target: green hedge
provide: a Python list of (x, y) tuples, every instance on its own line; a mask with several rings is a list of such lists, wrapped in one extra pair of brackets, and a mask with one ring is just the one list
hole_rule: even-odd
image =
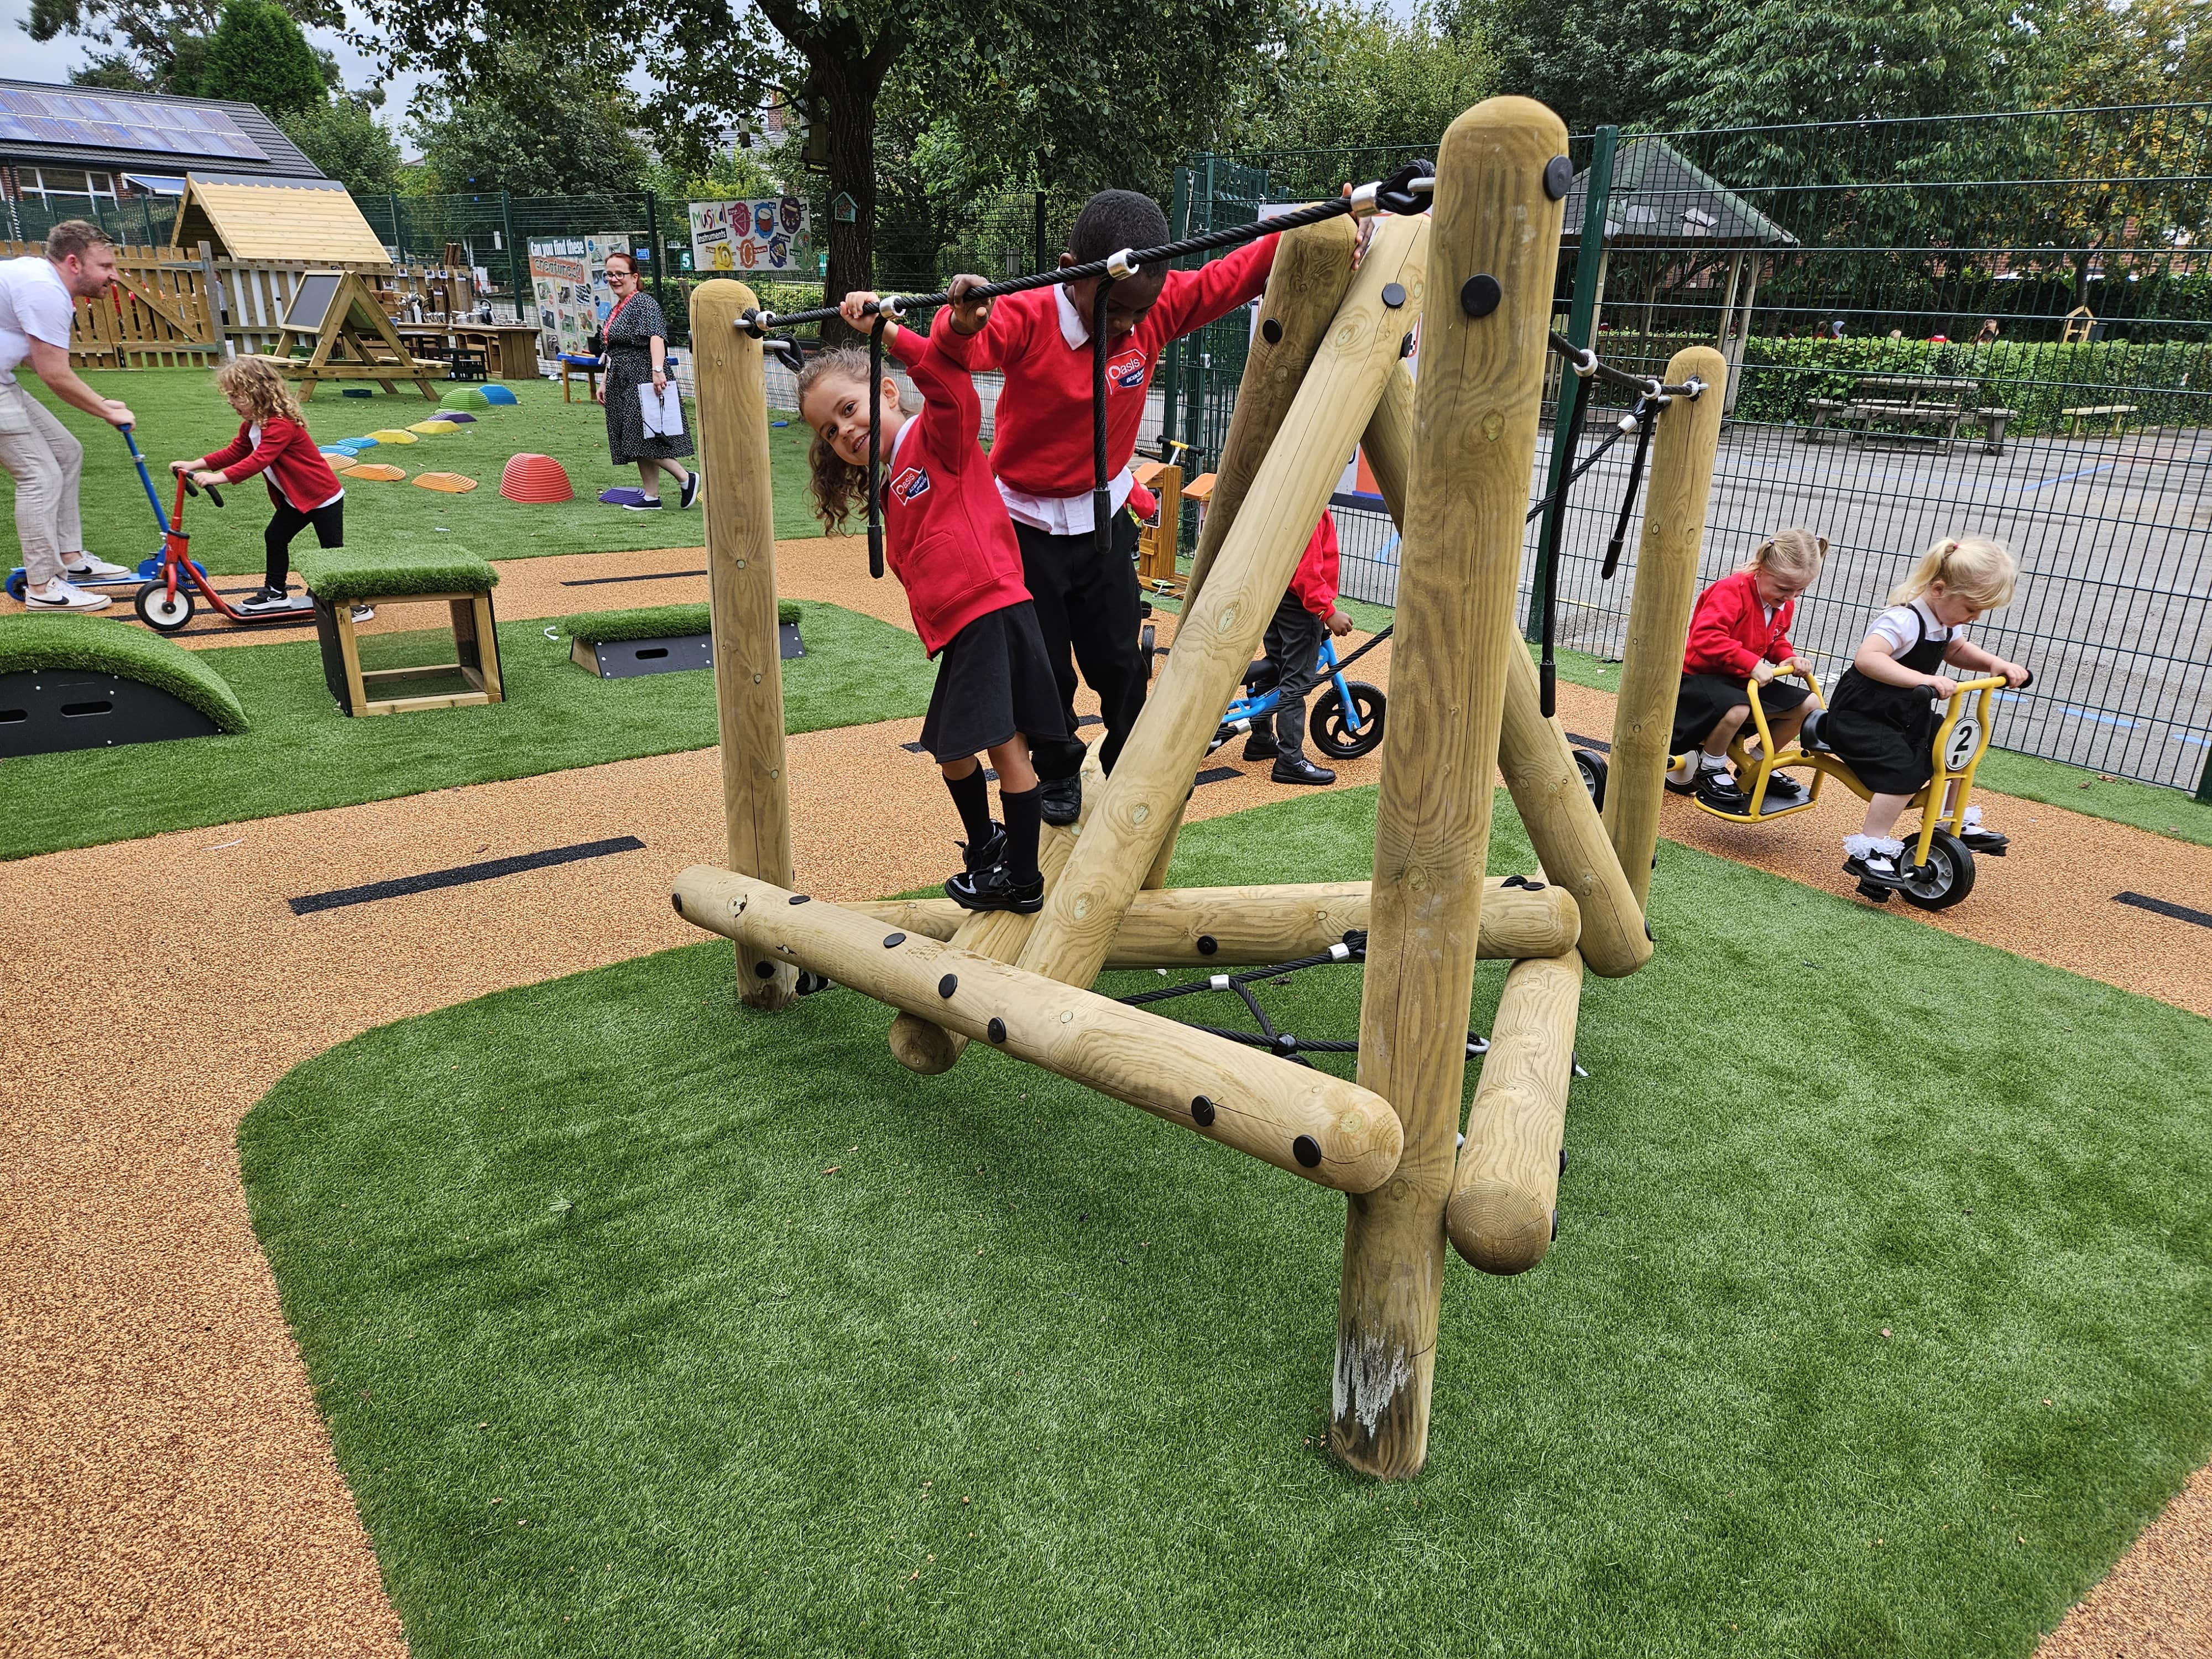
[(413, 547), (308, 549), (294, 555), (294, 564), (315, 599), (334, 602), (422, 594), (488, 592), (497, 584), (498, 575), (491, 565), (459, 545)]
[[(588, 644), (699, 635), (711, 631), (710, 606), (704, 603), (665, 605), (574, 615), (562, 618), (557, 626), (564, 635)], [(779, 625), (794, 625), (801, 620), (801, 606), (786, 599), (778, 603)]]
[(200, 653), (190, 652), (161, 636), (108, 620), (78, 616), (26, 614), (0, 617), (0, 673), (63, 670), (108, 673), (156, 687), (204, 714), (225, 732), (245, 732), (250, 725), (235, 692)]

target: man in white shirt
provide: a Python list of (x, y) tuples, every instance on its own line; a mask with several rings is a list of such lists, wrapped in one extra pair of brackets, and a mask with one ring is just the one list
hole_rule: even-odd
[(78, 499), (83, 447), (48, 409), (16, 382), (16, 370), (25, 363), (60, 399), (119, 428), (134, 422), (125, 404), (98, 396), (69, 365), (69, 343), (76, 300), (101, 297), (117, 279), (116, 252), (107, 234), (91, 223), (73, 219), (55, 226), (46, 240), (46, 254), (0, 261), (0, 464), (16, 482), (15, 519), (26, 568), (26, 605), (33, 611), (94, 611), (109, 605), (108, 597), (86, 592), (71, 581), (126, 579), (126, 568), (91, 556), (83, 550)]

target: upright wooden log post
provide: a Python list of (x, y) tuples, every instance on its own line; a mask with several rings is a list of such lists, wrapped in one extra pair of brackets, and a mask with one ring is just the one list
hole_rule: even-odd
[[(762, 344), (734, 326), (740, 313), (758, 303), (750, 288), (732, 279), (715, 279), (700, 284), (691, 299), (700, 469), (702, 479), (728, 868), (787, 888), (793, 879), (775, 586), (774, 522)], [(795, 969), (738, 942), (739, 993), (747, 1006), (770, 1010), (785, 1007), (795, 996)]]
[(1577, 1024), (1583, 963), (1577, 954), (1570, 952), (1518, 962), (1509, 970), (1455, 1170), (1447, 1210), (1447, 1230), (1454, 1247), (1468, 1263), (1488, 1273), (1513, 1275), (1534, 1266), (1546, 1255), (1553, 1235), (1564, 1127)]
[[(1640, 906), (1621, 869), (1595, 805), (1590, 801), (1559, 720), (1541, 715), (1539, 676), (1523, 646), (1507, 652), (1505, 700), (1498, 763), (1548, 881), (1565, 886), (1576, 901), (1582, 918), (1581, 953), (1592, 971), (1607, 978), (1636, 972), (1652, 953)], [(1413, 444), (1413, 384), (1402, 368), (1389, 382), (1361, 445), (1386, 506), (1403, 533), (1407, 478)]]
[(1349, 1466), (1386, 1479), (1412, 1476), (1424, 1463), (1444, 1256), (1444, 1216), (1465, 1070), (1464, 1030), (1474, 969), (1502, 708), (1565, 195), (1571, 178), (1564, 124), (1540, 103), (1511, 97), (1487, 100), (1452, 123), (1437, 153), (1427, 315), (1418, 386), (1392, 678), (1391, 741), (1384, 750), (1358, 1073), (1362, 1084), (1394, 1104), (1405, 1132), (1405, 1149), (1394, 1179), (1347, 1205), (1330, 1446)]
[(1051, 890), (1019, 960), (1026, 970), (1069, 984), (1089, 986), (1104, 961), (1119, 925), (1176, 819), (1226, 702), (1248, 666), (1397, 354), (1400, 338), (1420, 314), (1429, 221), (1423, 216), (1384, 218), (1267, 456), (1201, 594), (1185, 611), (1169, 658), (1059, 883)]
[[(1197, 599), (1269, 448), (1349, 288), (1357, 228), (1347, 216), (1285, 233), (1278, 246), (1244, 368), (1207, 513), (1204, 518), (1182, 602), (1186, 616)], [(1164, 887), (1182, 815), (1181, 808), (1143, 883), (1147, 890)]]
[(1660, 413), (1653, 433), (1644, 522), (1613, 731), (1604, 823), (1640, 911), (1647, 902), (1675, 708), (1725, 397), (1727, 366), (1719, 351), (1698, 345), (1675, 353), (1664, 373), (1667, 384), (1683, 385), (1694, 377), (1707, 388), (1698, 398), (1674, 398)]

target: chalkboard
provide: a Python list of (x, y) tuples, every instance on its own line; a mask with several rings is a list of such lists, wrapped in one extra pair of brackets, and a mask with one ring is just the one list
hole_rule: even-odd
[(343, 272), (311, 272), (305, 275), (291, 302), (283, 326), (291, 329), (320, 331), (331, 301), (343, 278)]

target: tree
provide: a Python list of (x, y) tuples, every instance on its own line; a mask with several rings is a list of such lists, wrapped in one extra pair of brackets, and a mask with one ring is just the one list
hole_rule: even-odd
[[(165, 92), (210, 96), (239, 95), (203, 89), (205, 52), (221, 22), (222, 0), (33, 0), (24, 27), (33, 39), (44, 43), (66, 33), (99, 43), (82, 68), (70, 72), (73, 83), (127, 91)], [(284, 0), (280, 9), (301, 23), (318, 27), (337, 24), (343, 15), (341, 0)]]
[(422, 154), (413, 179), (419, 193), (509, 191), (517, 196), (568, 195), (637, 191), (646, 188), (652, 161), (627, 127), (635, 114), (610, 67), (590, 59), (568, 61), (515, 44), (501, 49), (493, 74), (477, 81), (458, 98), (418, 94), (407, 131)]
[(272, 117), (305, 111), (328, 103), (329, 92), (324, 67), (292, 16), (269, 0), (228, 0), (198, 71), (198, 95), (233, 99), (254, 104)]
[(375, 111), (385, 102), (381, 88), (364, 92), (337, 91), (320, 106), (279, 118), (276, 123), (324, 174), (339, 180), (356, 194), (385, 194), (397, 188), (401, 166), (400, 151), (390, 131), (375, 118)]
[(924, 97), (952, 121), (954, 138), (998, 161), (1027, 154), (1064, 173), (1124, 182), (1137, 159), (1154, 179), (1188, 133), (1205, 131), (1246, 62), (1277, 39), (1282, 0), (1106, 0), (1069, 9), (1053, 0), (612, 0), (594, 9), (538, 7), (514, 0), (466, 0), (427, 8), (412, 0), (362, 0), (369, 25), (356, 39), (414, 67), (471, 81), (493, 69), (501, 42), (526, 42), (553, 60), (588, 55), (617, 40), (660, 82), (647, 109), (665, 156), (679, 167), (702, 169), (722, 125), (780, 100), (811, 121), (828, 196), (850, 199), (851, 218), (831, 214), (825, 227), (830, 291), (870, 283), (877, 211), (878, 100), (892, 72), (904, 66)]
[(1601, 125), (1653, 128), (1667, 125), (1666, 102), (1655, 83), (1679, 32), (1678, 13), (1664, 0), (1625, 4), (1619, 0), (1449, 0), (1442, 21), (1449, 33), (1479, 31), (1497, 56), (1498, 88), (1534, 98), (1552, 107), (1574, 133), (1586, 132)]

